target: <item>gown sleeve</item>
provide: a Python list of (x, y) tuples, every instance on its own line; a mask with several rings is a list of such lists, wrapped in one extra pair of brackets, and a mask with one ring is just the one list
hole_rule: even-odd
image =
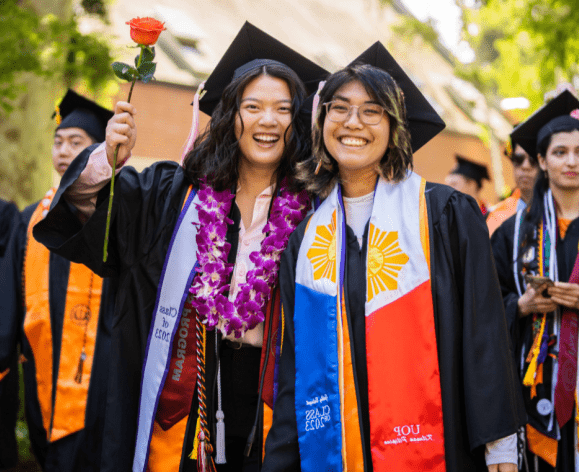
[(23, 259), (26, 242), (26, 234), (29, 218), (34, 210), (35, 204), (21, 213), (17, 212), (11, 216), (9, 233), (5, 240), (4, 253), (0, 260), (0, 372), (8, 368), (17, 355), (17, 344), (20, 337), (24, 313), (24, 303), (22, 289), (22, 277)]
[[(17, 346), (20, 335), (24, 312), (21, 277), (22, 259), (26, 237), (26, 230), (28, 221), (18, 210), (14, 204), (7, 205), (0, 201), (0, 326), (0, 470), (16, 467), (18, 460), (15, 430), (19, 406), (19, 376), (17, 358), (18, 351)], [(24, 213), (30, 216), (31, 212), (27, 209)]]
[(177, 163), (168, 161), (157, 163), (140, 173), (130, 166), (123, 167), (116, 177), (108, 250), (108, 261), (103, 263), (103, 250), (110, 186), (110, 182), (98, 192), (94, 213), (83, 226), (80, 221), (73, 206), (68, 203), (64, 195), (79, 177), (87, 165), (91, 153), (98, 145), (93, 145), (81, 152), (69, 167), (63, 177), (48, 214), (33, 230), (34, 237), (52, 251), (74, 262), (84, 264), (101, 277), (115, 276), (147, 255), (150, 249), (164, 231), (173, 230), (174, 222), (180, 209), (179, 204), (186, 189), (184, 185), (183, 173)]
[(295, 346), (293, 318), (294, 314), (295, 292), (295, 271), (300, 245), (304, 235), (308, 218), (299, 225), (291, 236), (287, 247), (282, 256), (279, 277), (284, 320), (284, 335), (279, 367), (279, 378), (278, 395), (275, 402), (272, 427), (268, 434), (265, 446), (265, 455), (262, 472), (279, 472), (300, 471), (300, 464), (297, 425), (295, 410)]
[[(448, 382), (460, 382), (464, 404), (463, 417), (469, 445), (471, 450), (516, 432), (527, 421), (514, 364), (511, 341), (508, 334), (502, 299), (486, 224), (474, 199), (454, 191), (450, 197), (435, 227), (436, 247), (444, 246), (444, 255), (438, 256), (438, 271), (436, 265), (433, 270), (437, 290), (439, 345), (439, 357), (445, 371), (445, 379), (441, 379), (443, 391), (452, 392), (453, 387)], [(445, 367), (452, 361), (446, 357), (453, 349), (450, 344), (459, 341), (460, 351), (455, 353), (461, 356), (460, 371), (453, 374)], [(452, 430), (457, 419), (445, 422), (445, 428)], [(449, 260), (451, 273), (445, 272), (443, 259)], [(443, 409), (454, 410), (456, 406), (446, 405), (443, 398)], [(447, 279), (454, 276), (454, 281)]]
[(500, 285), (508, 328), (514, 343), (516, 332), (515, 334), (519, 298), (513, 273), (513, 242), (515, 221), (515, 217), (511, 217), (494, 232), (491, 238), (491, 243)]

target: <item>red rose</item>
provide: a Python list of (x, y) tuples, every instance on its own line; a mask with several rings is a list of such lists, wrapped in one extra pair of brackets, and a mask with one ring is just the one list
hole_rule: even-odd
[(155, 44), (161, 32), (165, 30), (164, 23), (161, 22), (153, 18), (148, 17), (142, 18), (137, 17), (125, 23), (130, 25), (130, 35), (132, 40), (136, 43), (140, 45), (150, 46)]

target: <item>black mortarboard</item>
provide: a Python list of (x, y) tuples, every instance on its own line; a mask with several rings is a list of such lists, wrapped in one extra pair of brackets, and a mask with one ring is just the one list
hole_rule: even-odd
[(406, 105), (408, 125), (411, 133), (411, 139), (412, 151), (415, 152), (445, 128), (445, 123), (401, 67), (381, 43), (378, 41), (356, 58), (350, 65), (361, 64), (368, 64), (386, 71), (397, 83), (403, 91)]
[(457, 162), (457, 166), (451, 171), (451, 174), (459, 174), (476, 181), (479, 188), (482, 186), (482, 179), (490, 180), (487, 167), (486, 165), (480, 164), (466, 158), (455, 153), (455, 158)]
[(512, 141), (518, 143), (531, 156), (537, 158), (537, 147), (538, 143), (548, 136), (559, 131), (558, 125), (573, 119), (569, 115), (572, 110), (579, 109), (579, 101), (569, 90), (564, 90), (563, 92), (539, 109), (525, 121), (519, 125), (512, 131), (511, 136)]
[(284, 64), (296, 72), (305, 85), (308, 93), (317, 91), (318, 83), (328, 75), (327, 71), (248, 22), (246, 22), (241, 29), (205, 83), (204, 89), (206, 93), (199, 101), (200, 110), (211, 116), (215, 107), (221, 98), (223, 91), (235, 76), (237, 77), (248, 71), (268, 63), (276, 62)]
[(62, 120), (56, 129), (73, 128), (78, 128), (82, 129), (98, 142), (103, 142), (105, 139), (105, 132), (108, 120), (113, 117), (114, 113), (100, 106), (94, 102), (80, 95), (69, 89), (59, 105), (59, 112)]

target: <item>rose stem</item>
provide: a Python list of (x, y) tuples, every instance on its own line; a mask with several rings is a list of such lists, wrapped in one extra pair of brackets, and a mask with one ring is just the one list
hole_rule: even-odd
[[(113, 168), (112, 172), (110, 190), (107, 214), (107, 218), (106, 223), (104, 247), (103, 252), (103, 262), (107, 262), (108, 252), (108, 244), (110, 229), (110, 223), (112, 211), (112, 206), (114, 195), (114, 186), (116, 171), (117, 157), (120, 146), (120, 143), (115, 149), (113, 160)], [(139, 45), (141, 49), (137, 64), (137, 71), (141, 64), (143, 56), (143, 50), (147, 46)], [(132, 81), (128, 97), (127, 102), (130, 103), (134, 86), (136, 82), (137, 78), (135, 77)]]

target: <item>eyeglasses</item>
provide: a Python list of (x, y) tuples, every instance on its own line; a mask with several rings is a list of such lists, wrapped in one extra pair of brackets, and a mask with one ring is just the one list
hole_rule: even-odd
[(529, 161), (530, 165), (534, 167), (538, 165), (538, 163), (536, 159), (532, 157), (525, 153), (515, 153), (510, 156), (510, 159), (512, 163), (515, 167), (520, 167), (528, 157)]
[(353, 109), (356, 109), (359, 120), (366, 125), (377, 125), (381, 120), (385, 110), (383, 107), (377, 104), (367, 103), (360, 105), (361, 106), (351, 105), (342, 101), (334, 100), (323, 104), (326, 108), (327, 117), (331, 122), (341, 123), (347, 120), (351, 115)]

